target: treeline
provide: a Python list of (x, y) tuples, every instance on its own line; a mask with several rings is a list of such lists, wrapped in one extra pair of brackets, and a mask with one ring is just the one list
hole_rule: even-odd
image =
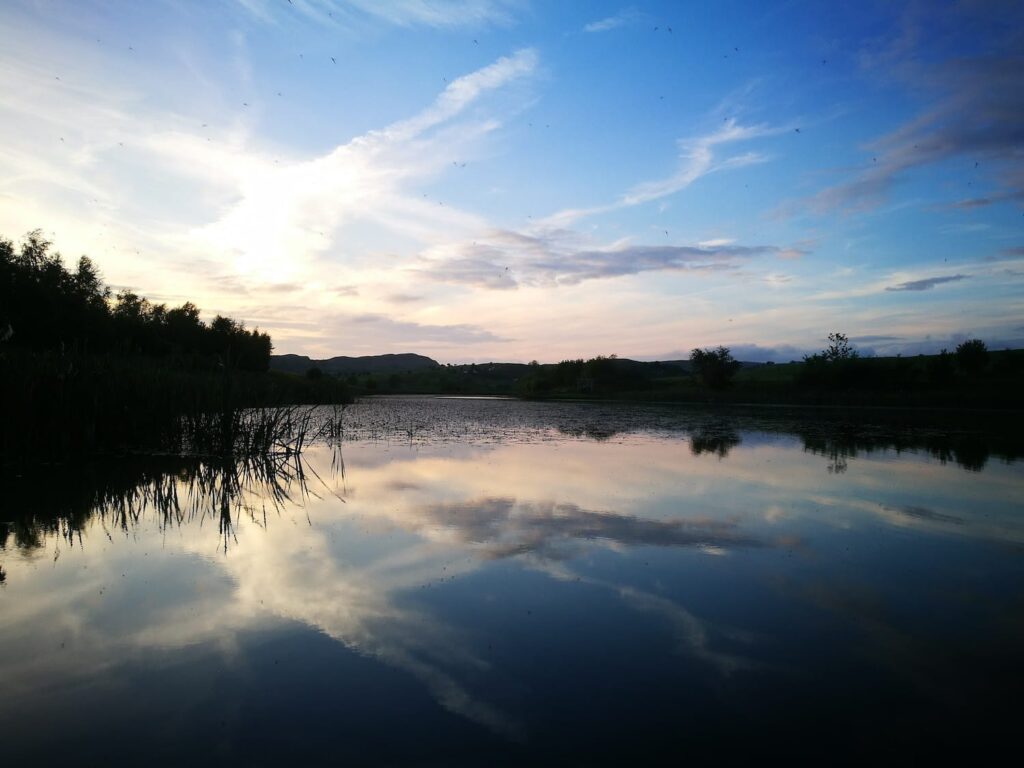
[(535, 361), (529, 364), (529, 372), (519, 383), (518, 394), (525, 397), (542, 397), (558, 392), (575, 392), (581, 394), (600, 394), (643, 389), (650, 387), (651, 372), (631, 361), (621, 360), (613, 354), (608, 356), (600, 356), (590, 359), (575, 359), (565, 360), (553, 365), (541, 366)]
[(174, 357), (198, 367), (224, 366), (243, 371), (267, 372), (272, 348), (270, 335), (218, 314), (209, 324), (200, 319), (199, 309), (190, 302), (172, 308), (156, 303), (125, 289), (114, 294), (103, 282), (95, 263), (83, 255), (73, 270), (66, 267), (60, 254), (52, 250), (52, 244), (37, 230), (26, 235), (19, 250), (10, 240), (0, 238), (0, 336), (8, 346), (38, 350), (55, 350), (72, 354), (110, 354), (159, 358)]
[(977, 338), (963, 343), (953, 351), (909, 357), (861, 358), (842, 333), (833, 333), (826, 349), (791, 363), (740, 363), (726, 346), (692, 350), (689, 360), (642, 362), (609, 355), (587, 359), (569, 359), (553, 364), (490, 363), (440, 366), (429, 370), (349, 377), (348, 383), (356, 391), (375, 394), (455, 394), (516, 396), (534, 399), (579, 398), (706, 403), (951, 407), (1020, 409), (1020, 392), (1024, 386), (1024, 350), (991, 351)]
[(820, 352), (805, 357), (796, 377), (796, 382), (806, 388), (830, 391), (858, 391), (923, 392), (956, 389), (983, 389), (988, 385), (1012, 382), (1024, 373), (1024, 355), (1019, 351), (990, 352), (982, 339), (971, 339), (960, 343), (952, 353), (945, 349), (936, 355), (913, 357), (863, 358), (851, 345), (845, 333), (830, 333), (828, 346)]
[(248, 409), (279, 409), (283, 406), (352, 402), (345, 383), (329, 377), (319, 380), (268, 370), (272, 345), (270, 336), (223, 315), (204, 323), (194, 303), (168, 308), (125, 290), (113, 295), (92, 261), (85, 256), (70, 270), (38, 230), (27, 235), (19, 248), (0, 238), (0, 465), (64, 460), (100, 454), (209, 453), (232, 455), (251, 449), (254, 437), (268, 432), (254, 427)]

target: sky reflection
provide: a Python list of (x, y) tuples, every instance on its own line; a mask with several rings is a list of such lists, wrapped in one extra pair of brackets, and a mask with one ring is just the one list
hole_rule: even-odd
[[(137, 664), (172, 663), (199, 655), (222, 668), (226, 683), (264, 668), (251, 649), (252, 638), (280, 632), (297, 639), (312, 631), (369, 663), (365, 686), (386, 667), (415, 682), (440, 708), (510, 744), (530, 745), (554, 736), (534, 705), (545, 690), (582, 696), (598, 679), (560, 670), (574, 654), (612, 653), (620, 667), (591, 671), (629, 688), (650, 668), (694, 681), (691, 705), (718, 685), (742, 699), (766, 680), (800, 678), (815, 668), (856, 669), (867, 654), (889, 684), (959, 696), (971, 668), (952, 675), (946, 666), (962, 638), (943, 629), (949, 615), (968, 617), (1000, 655), (1023, 629), (1002, 620), (1007, 605), (1022, 605), (1020, 544), (1024, 543), (1020, 465), (992, 462), (980, 473), (948, 464), (925, 453), (850, 453), (843, 473), (793, 435), (735, 430), (713, 446), (697, 431), (673, 436), (637, 432), (600, 440), (568, 435), (537, 442), (475, 443), (356, 441), (343, 445), (344, 473), (333, 449), (316, 446), (307, 456), (306, 489), (286, 482), (269, 498), (251, 486), (235, 509), (227, 536), (217, 515), (179, 517), (171, 524), (151, 507), (126, 519), (96, 514), (77, 523), (46, 526), (31, 540), (5, 534), (0, 639), (0, 722), (16, 723), (52, 709), (73, 690), (101, 701), (117, 699), (109, 684)], [(815, 646), (804, 672), (795, 672), (794, 656), (822, 631), (832, 638)], [(916, 604), (936, 611), (924, 616), (907, 607)], [(184, 499), (189, 480), (174, 475)], [(667, 707), (660, 693), (645, 706)], [(337, 695), (359, 696), (359, 686)]]

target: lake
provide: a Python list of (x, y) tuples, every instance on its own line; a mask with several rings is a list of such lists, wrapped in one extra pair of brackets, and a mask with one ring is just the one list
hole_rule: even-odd
[(912, 425), (864, 416), (836, 418), (784, 412), (433, 398), (380, 398), (347, 407), (341, 444), (311, 446), (302, 456), (244, 465), (169, 456), (74, 467), (52, 466), (8, 476), (0, 509), (0, 739), (7, 764), (479, 765), (641, 763), (774, 758), (834, 761), (963, 751), (977, 759), (1015, 741), (1024, 681), (1024, 466), (1019, 439), (971, 426)]

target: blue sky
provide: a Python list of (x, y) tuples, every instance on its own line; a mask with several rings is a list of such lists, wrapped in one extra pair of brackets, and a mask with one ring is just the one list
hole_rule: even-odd
[(254, 0), (126, 2), (7, 0), (0, 8), (0, 229), (10, 239), (41, 227), (69, 260), (87, 252), (111, 282), (173, 305), (191, 299), (209, 316), (223, 312), (272, 332), (277, 350), (318, 356), (416, 351), (446, 362), (567, 358), (609, 353), (647, 359), (685, 356), (691, 347), (726, 344), (741, 358), (789, 360), (822, 347), (830, 330), (844, 331), (868, 354), (931, 352), (977, 335), (995, 347), (1024, 347), (1024, 13), (1016, 2), (553, 3), (522, 0)]

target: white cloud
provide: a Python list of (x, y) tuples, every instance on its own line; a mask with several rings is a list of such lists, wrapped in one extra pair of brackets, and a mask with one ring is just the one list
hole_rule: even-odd
[[(113, 76), (105, 93), (89, 86), (90, 73), (73, 73), (59, 80), (30, 64), (14, 48), (0, 62), (7, 84), (0, 96), (0, 158), (1, 231), (14, 234), (56, 219), (59, 231), (51, 235), (60, 247), (93, 254), (114, 281), (151, 294), (186, 297), (234, 314), (238, 297), (263, 285), (298, 284), (309, 287), (323, 283), (324, 260), (350, 260), (348, 224), (374, 228), (377, 242), (359, 250), (379, 262), (363, 268), (384, 271), (401, 257), (381, 254), (381, 240), (426, 243), (484, 226), (479, 217), (423, 197), (411, 187), (440, 175), (454, 158), (471, 154), (475, 143), (501, 125), (483, 109), (466, 114), (487, 95), (530, 76), (537, 66), (537, 53), (525, 48), (451, 82), (430, 105), (411, 117), (347, 141), (319, 158), (290, 158), (276, 147), (257, 144), (246, 122), (203, 124), (194, 117), (140, 108), (144, 97)], [(310, 291), (303, 315), (318, 308), (333, 310), (335, 296)], [(243, 67), (243, 38), (235, 35), (232, 66)], [(346, 283), (364, 277), (351, 265)]]
[(635, 9), (629, 8), (621, 11), (611, 16), (586, 24), (583, 28), (584, 32), (593, 33), (606, 32), (633, 22), (639, 19), (640, 16)]
[[(496, 127), (496, 121), (470, 121), (453, 127), (449, 123), (485, 94), (532, 73), (538, 60), (534, 51), (525, 49), (450, 83), (431, 105), (412, 117), (360, 136), (317, 158), (274, 166), (262, 157), (240, 170), (238, 202), (218, 220), (194, 231), (201, 242), (235, 258), (238, 272), (263, 280), (280, 281), (295, 279), (316, 255), (330, 252), (342, 226), (353, 219), (370, 219), (387, 228), (404, 230), (422, 237), (446, 228), (457, 231), (477, 223), (474, 217), (451, 208), (441, 209), (404, 191), (409, 182), (436, 174), (447, 165), (453, 152)], [(196, 149), (184, 147), (186, 156)]]

